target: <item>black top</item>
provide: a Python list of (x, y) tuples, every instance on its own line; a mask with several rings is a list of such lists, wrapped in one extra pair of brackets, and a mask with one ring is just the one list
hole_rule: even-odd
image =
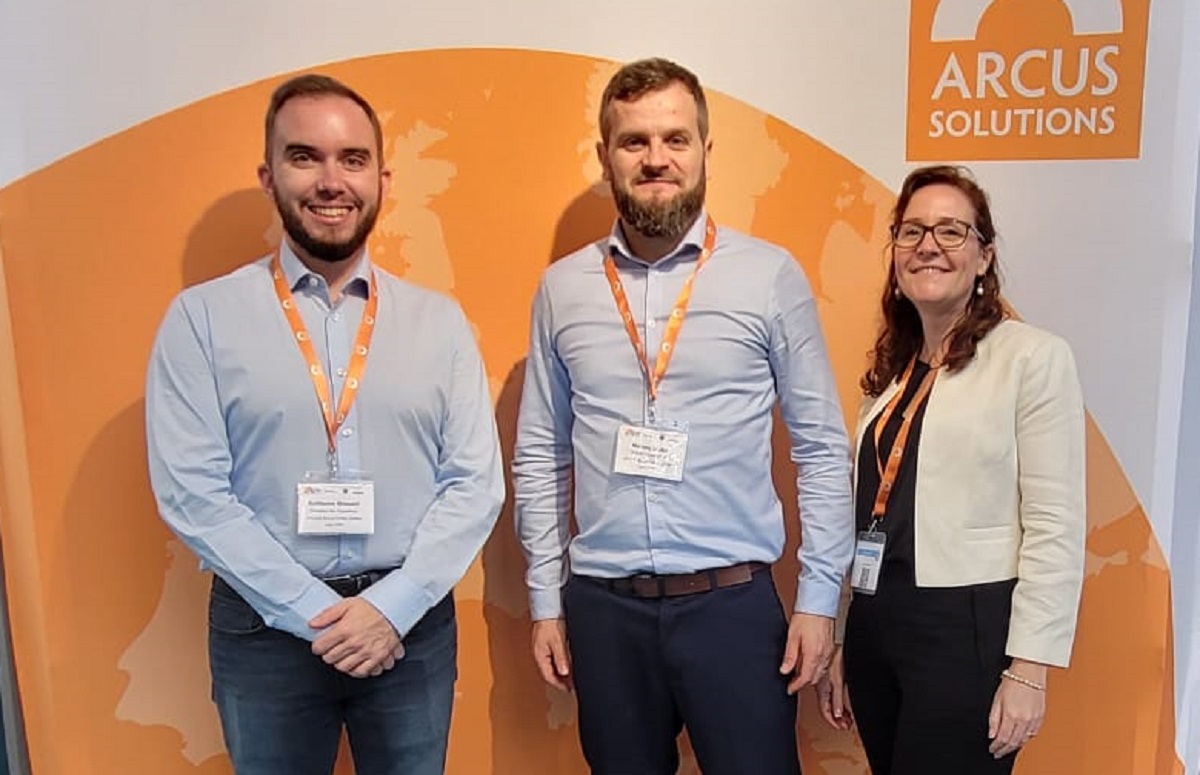
[[(906, 446), (883, 518), (875, 529), (887, 535), (879, 581), (879, 589), (898, 586), (915, 587), (914, 522), (917, 454), (923, 421), (929, 398), (928, 393), (913, 418)], [(868, 530), (880, 480), (876, 456), (875, 430), (882, 413), (873, 419), (864, 432), (857, 465), (856, 519), (858, 531)], [(889, 418), (880, 438), (884, 462), (891, 451), (906, 410), (930, 368), (928, 364), (917, 361), (898, 404)]]

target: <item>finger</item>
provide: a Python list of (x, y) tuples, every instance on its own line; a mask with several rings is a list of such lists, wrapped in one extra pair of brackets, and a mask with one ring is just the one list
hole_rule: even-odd
[(335, 628), (327, 631), (315, 639), (312, 645), (312, 652), (319, 656), (323, 656), (343, 642), (349, 637), (343, 628)]
[(800, 687), (808, 686), (815, 683), (818, 677), (817, 671), (820, 664), (820, 655), (811, 651), (803, 651), (801, 657), (801, 665), (798, 673), (794, 681)]
[(383, 659), (371, 656), (368, 652), (360, 652), (357, 654), (349, 657), (345, 660), (347, 664), (353, 664), (354, 660), (358, 660), (357, 666), (351, 668), (343, 671), (356, 678), (366, 678), (376, 674), (375, 670), (382, 665)]
[(353, 677), (365, 677), (373, 666), (369, 660), (365, 659), (362, 655), (356, 653), (348, 656), (333, 665), (338, 670)]
[(360, 651), (353, 642), (348, 639), (343, 639), (328, 648), (324, 653), (320, 655), (327, 664), (336, 665), (351, 656)]
[(843, 721), (846, 711), (844, 697), (845, 693), (839, 681), (832, 682), (831, 701), (833, 717), (840, 722)]
[(1016, 733), (1016, 723), (1009, 717), (1004, 717), (1001, 721), (1000, 727), (996, 737), (989, 748), (996, 758), (1000, 758), (1015, 749), (1014, 745), (1019, 739)]
[(1001, 718), (1002, 713), (999, 692), (994, 698), (989, 714), (988, 721), (988, 736), (989, 740), (995, 740), (1000, 730)]
[(348, 600), (343, 600), (327, 608), (320, 612), (307, 623), (310, 628), (318, 630), (326, 628), (342, 618), (348, 609)]
[(855, 719), (848, 688), (843, 685), (842, 691), (840, 692), (846, 729), (852, 728), (855, 723)]
[(561, 639), (553, 639), (550, 644), (550, 649), (557, 675), (564, 679), (570, 676), (571, 672), (571, 663), (569, 653), (566, 647), (565, 642)]
[(840, 721), (835, 715), (831, 692), (822, 691), (823, 687), (818, 687), (817, 692), (820, 712), (828, 724), (835, 728), (840, 727)]
[(553, 687), (568, 692), (568, 688), (564, 680), (559, 676), (551, 654), (547, 652), (537, 657), (537, 664), (542, 677), (545, 682)]
[[(800, 653), (800, 639), (798, 630), (795, 628), (789, 628), (786, 642), (784, 655), (778, 672), (784, 675), (792, 673), (795, 669)], [(794, 691), (789, 683), (789, 693), (794, 693)]]

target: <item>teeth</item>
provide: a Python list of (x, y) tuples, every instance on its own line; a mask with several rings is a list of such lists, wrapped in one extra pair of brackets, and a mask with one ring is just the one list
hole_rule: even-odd
[(340, 217), (350, 213), (350, 207), (322, 207), (314, 206), (309, 208), (318, 215), (326, 217)]

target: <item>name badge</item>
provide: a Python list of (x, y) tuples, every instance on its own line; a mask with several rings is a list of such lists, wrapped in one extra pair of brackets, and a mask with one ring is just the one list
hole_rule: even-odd
[(677, 482), (682, 481), (688, 436), (686, 432), (665, 428), (628, 425), (621, 425), (618, 431), (613, 471), (622, 474)]
[(310, 473), (297, 486), (298, 533), (302, 535), (371, 535), (374, 530), (374, 483), (368, 479), (355, 477), (334, 478), (326, 474)]
[(881, 568), (886, 538), (885, 533), (877, 532), (859, 532), (856, 544), (851, 575), (851, 586), (855, 592), (872, 595), (876, 593)]

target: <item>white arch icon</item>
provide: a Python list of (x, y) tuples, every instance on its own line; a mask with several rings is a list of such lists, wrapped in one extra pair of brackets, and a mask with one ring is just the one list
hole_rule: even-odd
[[(979, 25), (985, 12), (996, 0), (940, 0), (935, 14), (932, 33), (932, 41), (974, 40), (977, 34)], [(1075, 35), (1117, 33), (1123, 31), (1123, 15), (1121, 0), (1061, 0), (1071, 13)]]

